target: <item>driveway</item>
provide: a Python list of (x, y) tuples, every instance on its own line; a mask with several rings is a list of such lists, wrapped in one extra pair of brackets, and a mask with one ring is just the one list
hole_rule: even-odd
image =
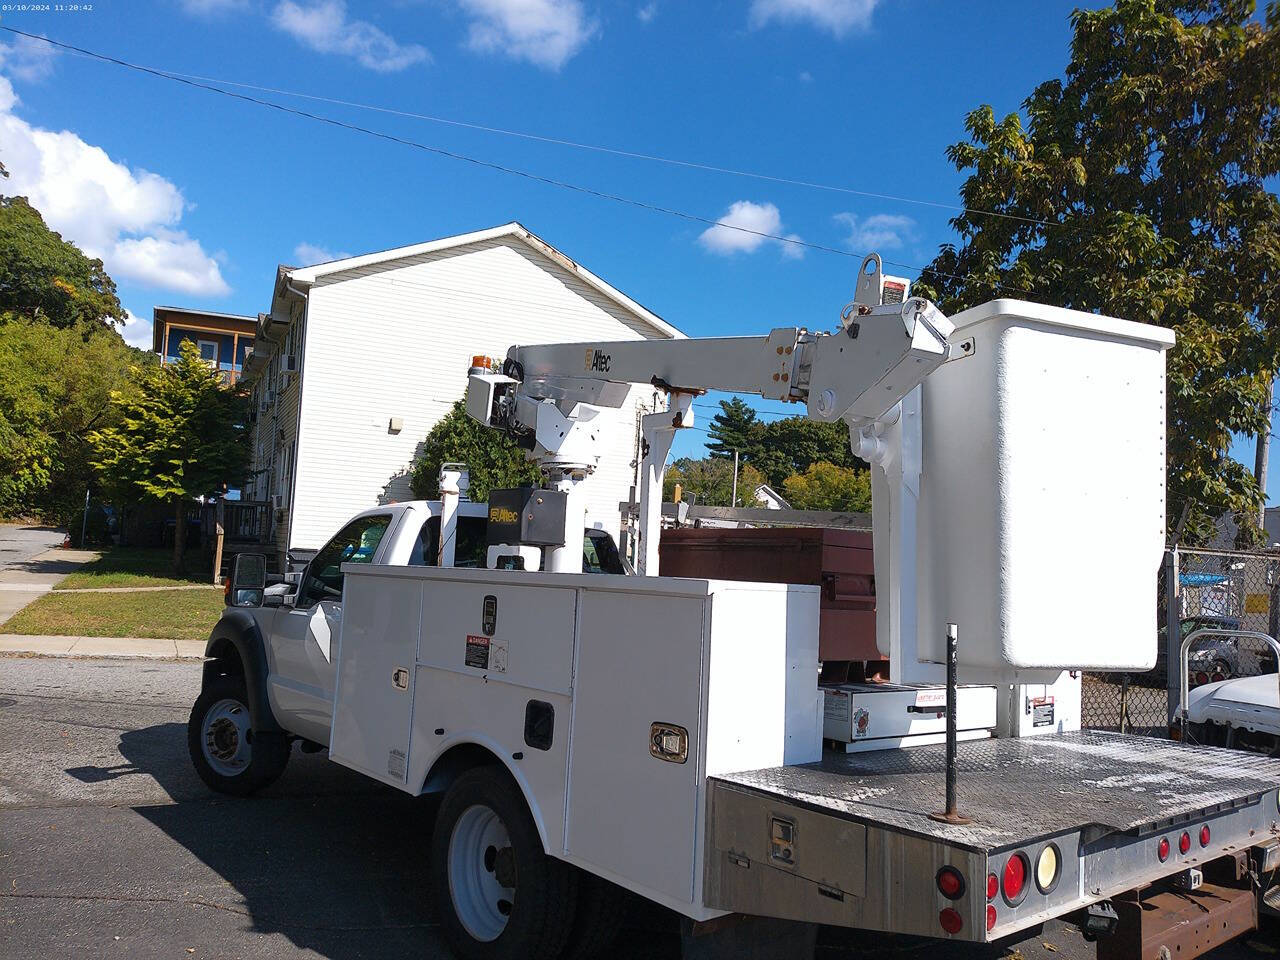
[[(185, 722), (199, 685), (199, 662), (0, 658), (0, 892), (0, 960), (106, 957), (155, 958), (312, 958), (400, 960), (448, 957), (430, 906), (424, 856), (436, 804), (386, 788), (324, 759), (295, 751), (283, 778), (259, 795), (243, 800), (214, 795), (196, 778), (187, 756)], [(1005, 950), (833, 930), (822, 931), (819, 960), (995, 960), (1093, 960), (1096, 951), (1073, 928), (1051, 923), (1043, 932)], [(622, 960), (678, 960), (678, 929), (673, 914), (638, 903), (611, 958)], [(1258, 960), (1273, 955), (1274, 929), (1216, 951), (1211, 960)]]
[(63, 531), (54, 528), (16, 524), (0, 524), (0, 571), (15, 567), (52, 548), (60, 546), (63, 541)]
[(64, 532), (54, 528), (15, 524), (0, 524), (0, 624), (52, 588), (54, 584), (86, 562), (98, 556), (96, 551), (60, 550)]

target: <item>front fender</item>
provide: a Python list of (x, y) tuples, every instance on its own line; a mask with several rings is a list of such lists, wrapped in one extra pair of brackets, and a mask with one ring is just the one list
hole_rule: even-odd
[(227, 608), (214, 628), (206, 645), (203, 683), (226, 673), (229, 654), (234, 653), (240, 664), (247, 692), (253, 730), (260, 732), (285, 732), (276, 720), (269, 704), (267, 685), (269, 671), (264, 640), (257, 620), (245, 609)]

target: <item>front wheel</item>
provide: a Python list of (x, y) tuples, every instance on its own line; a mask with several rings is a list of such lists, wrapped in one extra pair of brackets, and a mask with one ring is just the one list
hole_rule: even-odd
[(289, 758), (290, 743), (284, 734), (255, 734), (251, 726), (247, 692), (242, 677), (225, 676), (209, 680), (194, 704), (188, 725), (188, 747), (193, 764), (200, 778), (214, 791), (235, 795), (246, 795), (271, 783), (283, 772)]
[(563, 951), (572, 928), (576, 901), (574, 872), (565, 864), (546, 855), (519, 790), (501, 767), (480, 767), (459, 775), (442, 800), (432, 835), (430, 869), (436, 907), (445, 938), (456, 955), (467, 960), (515, 960), (522, 957), (549, 960)]

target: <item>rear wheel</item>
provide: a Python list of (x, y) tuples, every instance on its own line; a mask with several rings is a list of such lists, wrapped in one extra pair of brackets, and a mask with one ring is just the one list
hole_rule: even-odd
[(594, 960), (605, 957), (618, 935), (627, 912), (627, 893), (621, 888), (604, 879), (583, 871), (577, 871), (579, 891), (575, 918), (568, 942), (562, 955), (563, 960)]
[(457, 955), (468, 960), (501, 960), (529, 957), (550, 960), (562, 953), (574, 920), (576, 882), (569, 866), (544, 854), (538, 833), (518, 788), (500, 767), (481, 767), (459, 775), (442, 800), (433, 832), (430, 869), (436, 907), (446, 940)]
[(246, 687), (241, 677), (225, 676), (208, 681), (193, 707), (188, 726), (188, 742), (189, 752), (197, 773), (208, 786), (216, 791), (236, 795), (246, 795), (271, 783), (283, 772), (289, 757), (290, 743), (284, 734), (256, 733), (252, 730)]

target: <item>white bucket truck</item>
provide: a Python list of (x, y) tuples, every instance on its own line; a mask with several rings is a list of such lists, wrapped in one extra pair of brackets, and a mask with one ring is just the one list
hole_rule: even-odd
[[(584, 956), (604, 941), (619, 887), (681, 914), (687, 955), (802, 956), (819, 923), (979, 942), (1026, 934), (1050, 918), (1068, 917), (1113, 944), (1187, 935), (1159, 899), (1169, 887), (1201, 900), (1205, 934), (1176, 952), (1187, 958), (1256, 924), (1256, 893), (1280, 858), (1280, 762), (1124, 735), (1080, 732), (1076, 670), (1147, 670), (1155, 661), (1155, 578), (1164, 536), (1164, 354), (1174, 340), (1167, 330), (1090, 314), (1001, 299), (948, 318), (920, 298), (884, 304), (878, 259), (870, 258), (834, 333), (779, 327), (766, 336), (514, 347), (502, 365), (478, 357), (469, 380), (468, 413), (516, 438), (543, 469), (543, 489), (497, 492), (487, 505), (411, 504), (365, 512), (313, 561), (294, 594), (228, 610), (210, 642), (204, 692), (192, 715), (190, 742), (196, 768), (216, 788), (247, 793), (280, 772), (292, 740), (408, 794), (444, 792), (427, 861), (446, 938), (465, 957)], [(849, 715), (907, 730), (886, 749), (852, 751), (824, 736), (824, 691), (818, 687), (818, 587), (659, 577), (656, 563), (662, 472), (675, 433), (694, 425), (692, 398), (711, 388), (796, 402), (812, 420), (847, 423), (855, 450), (872, 464), (878, 644), (891, 661), (891, 682), (842, 690)], [(598, 409), (619, 403), (634, 382), (665, 391), (669, 410), (644, 417), (637, 576), (584, 573), (582, 489), (599, 461)], [(485, 509), (485, 566), (460, 567), (441, 545), (462, 541), (462, 520)], [(910, 719), (945, 715), (949, 743), (912, 740)], [(241, 568), (235, 589), (261, 590), (262, 579)], [(1086, 570), (1088, 606), (1077, 608)]]

